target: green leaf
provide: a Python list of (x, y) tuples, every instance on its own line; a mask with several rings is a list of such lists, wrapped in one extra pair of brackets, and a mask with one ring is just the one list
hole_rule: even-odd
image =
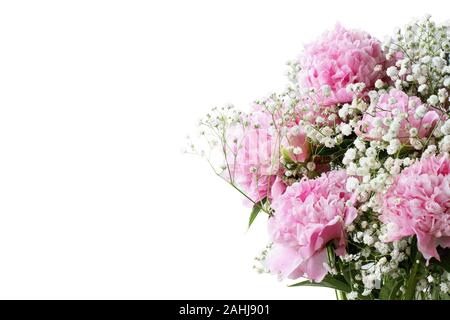
[(317, 154), (317, 155), (324, 156), (330, 156), (335, 154), (340, 151), (340, 149), (336, 147), (332, 148), (323, 147)]
[(252, 225), (255, 219), (259, 213), (262, 209), (263, 206), (265, 202), (265, 197), (264, 199), (254, 204), (254, 205), (251, 212), (249, 219), (248, 228)]
[(450, 298), (449, 294), (448, 294), (441, 292), (440, 295), (440, 299), (443, 300), (450, 300)]
[(438, 286), (434, 286), (432, 290), (431, 295), (432, 300), (438, 300), (440, 296), (441, 290), (440, 292), (440, 287)]
[(389, 278), (388, 279), (384, 281), (383, 286), (380, 291), (379, 298), (381, 300), (395, 300), (396, 296), (397, 293), (402, 284), (402, 280)]
[(351, 283), (351, 280), (353, 276), (352, 274), (354, 270), (355, 269), (351, 266), (346, 266), (348, 267), (342, 268), (342, 273), (345, 279), (346, 283)]
[(295, 163), (295, 162), (290, 156), (289, 152), (286, 148), (282, 147), (281, 148), (281, 153), (284, 159), (285, 163)]
[(288, 286), (290, 287), (303, 286), (308, 286), (325, 287), (335, 289), (348, 293), (352, 292), (350, 286), (346, 283), (344, 278), (343, 277), (338, 275), (334, 276), (327, 274), (324, 279), (320, 282), (313, 282), (308, 280), (299, 282)]
[(437, 249), (440, 257), (440, 261), (437, 261), (437, 260), (433, 258), (431, 261), (435, 264), (436, 264), (443, 268), (445, 271), (450, 272), (450, 248), (445, 248), (447, 249), (441, 248), (440, 247)]

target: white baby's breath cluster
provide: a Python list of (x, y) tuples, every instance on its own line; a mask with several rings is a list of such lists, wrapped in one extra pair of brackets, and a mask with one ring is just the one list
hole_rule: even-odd
[[(186, 136), (187, 146), (182, 152), (198, 155), (206, 159), (218, 175), (226, 169), (226, 165), (221, 161), (224, 152), (233, 153), (233, 145), (238, 145), (242, 142), (237, 138), (228, 140), (230, 127), (237, 127), (244, 131), (248, 129), (252, 126), (257, 126), (257, 124), (252, 124), (248, 114), (236, 109), (232, 104), (222, 107), (215, 107), (203, 118), (198, 120), (198, 130), (196, 138), (190, 136)], [(215, 163), (220, 163), (218, 167)]]
[[(381, 212), (382, 205), (380, 194), (384, 194), (399, 173), (419, 160), (434, 155), (447, 154), (450, 150), (450, 120), (445, 120), (446, 116), (441, 118), (429, 136), (418, 138), (418, 128), (406, 124), (407, 136), (399, 137), (402, 122), (408, 119), (408, 115), (394, 108), (391, 113), (375, 119), (369, 136), (382, 138), (377, 140), (366, 140), (359, 137), (354, 140), (353, 146), (346, 150), (342, 162), (350, 176), (347, 181), (347, 190), (356, 194), (361, 205), (358, 222), (349, 226), (348, 231), (353, 242), (364, 249), (357, 255), (350, 254), (343, 257), (343, 261), (352, 261), (353, 266), (358, 270), (352, 289), (362, 289), (361, 296), (372, 295), (373, 290), (380, 290), (384, 282), (388, 279), (393, 283), (405, 276), (406, 269), (401, 268), (405, 261), (411, 260), (411, 238), (387, 244), (385, 240), (388, 225), (380, 226), (377, 217)], [(449, 97), (448, 91), (450, 87), (449, 30), (446, 25), (437, 25), (427, 16), (422, 19), (413, 21), (402, 29), (396, 30), (394, 37), (388, 39), (384, 44), (388, 59), (396, 61), (387, 71), (387, 79), (380, 79), (375, 83), (376, 89), (368, 93), (370, 104), (359, 113), (360, 118), (364, 112), (375, 115), (380, 97), (388, 92), (393, 88), (401, 90), (411, 96), (419, 96), (423, 104), (415, 111), (414, 118), (422, 119), (429, 110), (435, 110), (441, 114), (448, 115)], [(422, 278), (417, 285), (417, 298), (426, 299), (436, 299), (440, 294), (449, 292), (448, 273), (428, 267), (421, 270)], [(341, 118), (348, 117), (349, 106), (344, 104), (338, 112)], [(398, 295), (405, 291), (405, 287), (399, 284)], [(396, 104), (395, 97), (389, 103)], [(353, 119), (359, 119), (357, 113)]]
[(413, 20), (402, 29), (398, 28), (392, 38), (388, 38), (384, 44), (387, 54), (387, 58), (398, 58), (395, 64), (387, 69), (387, 74), (393, 84), (396, 88), (408, 91), (408, 93), (421, 96), (428, 103), (430, 107), (439, 107), (439, 105), (448, 105), (448, 89), (450, 85), (450, 68), (448, 58), (448, 54), (450, 47), (448, 26), (444, 24), (438, 25), (431, 20), (431, 16), (427, 15), (422, 20)]

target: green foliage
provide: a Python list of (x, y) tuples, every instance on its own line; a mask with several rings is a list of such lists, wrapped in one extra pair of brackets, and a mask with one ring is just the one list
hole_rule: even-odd
[(288, 286), (290, 287), (305, 286), (325, 287), (330, 288), (341, 291), (346, 293), (350, 293), (351, 291), (350, 285), (347, 283), (343, 276), (339, 275), (333, 275), (327, 274), (324, 279), (320, 282), (313, 282), (308, 280), (299, 282)]
[(445, 270), (445, 271), (450, 272), (450, 248), (440, 248), (439, 246), (438, 251), (438, 253), (440, 257), (440, 261), (437, 260), (433, 258), (431, 261), (434, 264), (439, 266)]
[(394, 279), (389, 277), (388, 277), (383, 281), (383, 285), (380, 290), (379, 297), (380, 300), (396, 300), (398, 297), (398, 293), (401, 286), (403, 282), (401, 278)]
[(254, 204), (249, 219), (248, 227), (249, 229), (258, 215), (262, 210), (266, 202), (266, 198), (264, 198), (264, 199)]

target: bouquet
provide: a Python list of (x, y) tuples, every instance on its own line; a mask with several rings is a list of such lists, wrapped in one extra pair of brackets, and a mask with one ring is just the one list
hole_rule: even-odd
[(199, 122), (200, 136), (196, 142), (189, 138), (187, 152), (197, 154), (206, 159), (216, 174), (243, 195), (246, 203), (251, 205), (249, 227), (256, 218), (266, 217), (270, 242), (258, 258), (257, 271), (270, 273), (293, 282), (289, 286), (320, 286), (335, 289), (337, 299), (450, 299), (450, 119), (449, 100), (450, 78), (450, 25), (435, 23), (428, 16), (412, 21), (382, 42), (363, 31), (347, 29), (339, 24), (315, 41), (306, 45), (298, 58), (288, 63), (288, 84), (284, 92), (271, 94), (253, 103), (249, 112), (239, 111), (230, 105), (214, 109)]

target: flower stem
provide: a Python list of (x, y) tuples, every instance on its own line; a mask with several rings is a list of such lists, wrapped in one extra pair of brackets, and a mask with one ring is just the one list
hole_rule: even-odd
[(418, 280), (416, 277), (418, 270), (420, 262), (419, 260), (420, 258), (420, 254), (418, 250), (417, 249), (416, 239), (414, 238), (412, 243), (411, 246), (415, 253), (413, 257), (412, 263), (413, 265), (410, 272), (409, 278), (407, 281), (404, 295), (403, 300), (414, 300), (415, 296), (417, 281)]
[(336, 289), (334, 289), (336, 298), (336, 300), (340, 300), (339, 291)]
[[(338, 267), (337, 266), (335, 258), (334, 247), (332, 243), (329, 243), (327, 246), (327, 253), (329, 264), (331, 269), (335, 269)], [(338, 300), (347, 300), (345, 293), (339, 290), (335, 289), (335, 293), (337, 301)]]
[(414, 263), (414, 264), (410, 274), (410, 276), (407, 283), (404, 298), (404, 300), (414, 300), (415, 293), (417, 281), (416, 276), (418, 270), (419, 262), (418, 264), (415, 260)]

